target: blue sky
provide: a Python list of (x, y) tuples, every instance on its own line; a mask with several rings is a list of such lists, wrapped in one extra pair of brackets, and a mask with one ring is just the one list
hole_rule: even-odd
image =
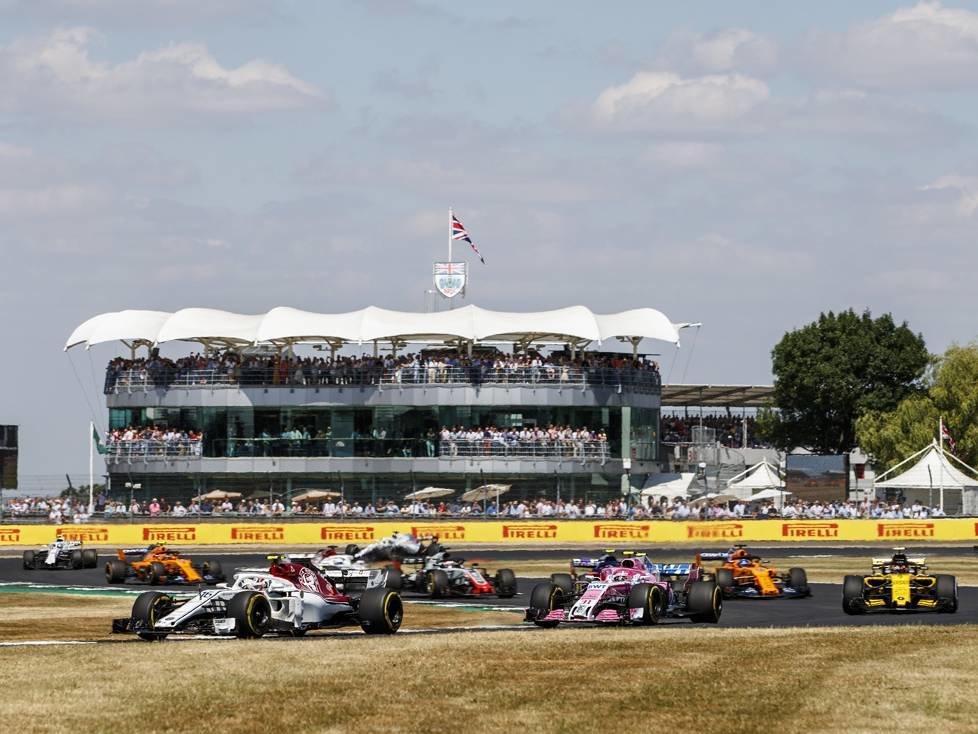
[[(677, 321), (704, 321), (687, 381), (761, 383), (770, 381), (770, 350), (783, 333), (833, 308), (886, 310), (923, 333), (932, 352), (975, 338), (974, 227), (978, 210), (975, 88), (978, 82), (978, 10), (961, 3), (616, 3), (612, 11), (587, 2), (463, 3), (409, 1), (317, 2), (146, 0), (0, 0), (0, 246), (6, 277), (0, 300), (6, 358), (0, 360), (0, 421), (22, 424), (22, 476), (77, 473), (86, 465), (84, 427), (90, 412), (60, 346), (76, 324), (97, 313), (124, 308), (214, 307), (255, 313), (281, 304), (325, 312), (363, 307), (421, 308), (432, 261), (444, 254), (446, 209), (454, 205), (490, 264), (475, 268), (471, 301), (490, 308), (531, 310), (581, 303), (601, 312), (653, 305)], [(113, 352), (106, 347), (73, 356), (87, 384)]]

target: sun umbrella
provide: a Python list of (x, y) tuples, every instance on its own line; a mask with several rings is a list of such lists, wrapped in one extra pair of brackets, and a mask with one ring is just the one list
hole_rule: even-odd
[(238, 492), (231, 492), (220, 490), (213, 490), (209, 492), (192, 498), (196, 501), (205, 500), (222, 500), (236, 498), (240, 498), (242, 495)]
[(455, 490), (451, 489), (434, 487), (426, 487), (426, 488), (409, 493), (405, 495), (405, 499), (412, 500), (427, 499), (448, 496), (454, 494)]
[(332, 490), (323, 490), (311, 489), (313, 490), (308, 490), (301, 494), (292, 497), (293, 501), (303, 502), (313, 500), (340, 497), (340, 493)]
[(461, 497), (462, 501), (473, 502), (482, 501), (490, 499), (496, 499), (510, 490), (511, 485), (505, 484), (487, 484), (472, 489), (464, 493)]

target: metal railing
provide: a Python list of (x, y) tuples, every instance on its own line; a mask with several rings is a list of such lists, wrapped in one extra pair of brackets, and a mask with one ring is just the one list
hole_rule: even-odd
[(607, 462), (611, 457), (608, 441), (567, 439), (540, 441), (507, 441), (497, 438), (485, 438), (467, 439), (458, 438), (439, 441), (439, 456), (443, 458), (502, 459), (521, 458), (551, 460), (567, 460)]
[(199, 458), (202, 453), (202, 439), (188, 440), (166, 441), (143, 439), (128, 440), (110, 441), (105, 444), (105, 460), (112, 462), (139, 460), (161, 460), (187, 458)]
[(386, 370), (373, 367), (318, 366), (286, 369), (271, 367), (241, 367), (235, 366), (207, 369), (144, 368), (129, 370), (107, 369), (104, 392), (110, 394), (158, 389), (230, 388), (235, 387), (270, 387), (309, 388), (353, 386), (402, 387), (463, 385), (470, 386), (516, 386), (574, 388), (610, 388), (638, 392), (657, 393), (661, 388), (661, 378), (657, 371), (650, 369), (599, 367), (583, 368), (574, 366), (546, 365), (538, 366), (517, 366), (502, 368), (490, 368), (475, 366), (449, 367), (441, 365), (409, 365)]
[(585, 462), (606, 462), (611, 459), (611, 445), (606, 441), (569, 439), (534, 441), (507, 441), (501, 438), (449, 439), (355, 437), (350, 438), (264, 438), (170, 441), (139, 440), (110, 442), (106, 446), (105, 460), (112, 462), (215, 458), (272, 458), (276, 457), (321, 458), (337, 457), (388, 458), (497, 459), (575, 460)]

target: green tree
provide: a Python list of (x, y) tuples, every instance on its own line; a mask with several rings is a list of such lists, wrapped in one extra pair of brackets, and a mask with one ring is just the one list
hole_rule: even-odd
[(759, 428), (763, 436), (780, 448), (806, 447), (818, 453), (840, 453), (848, 451), (856, 445), (855, 421), (871, 411), (886, 412), (894, 410), (903, 399), (919, 393), (930, 358), (921, 335), (913, 333), (905, 322), (897, 327), (889, 313), (874, 319), (868, 310), (860, 315), (850, 309), (840, 313), (822, 313), (817, 321), (786, 334), (773, 350), (774, 400), (777, 412), (770, 411), (760, 415)]
[(857, 420), (856, 431), (860, 447), (874, 458), (880, 468), (888, 468), (937, 439), (939, 421), (943, 417), (944, 423), (955, 442), (955, 455), (973, 466), (978, 459), (978, 343), (965, 346), (952, 345), (933, 365), (925, 380), (926, 392), (906, 398), (893, 410), (868, 412)]

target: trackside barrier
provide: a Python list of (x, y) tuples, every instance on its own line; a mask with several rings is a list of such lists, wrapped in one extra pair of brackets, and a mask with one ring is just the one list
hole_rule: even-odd
[[(769, 520), (677, 522), (669, 521), (548, 521), (530, 520), (498, 521), (442, 521), (404, 518), (397, 520), (313, 522), (180, 522), (145, 524), (96, 524), (59, 526), (63, 536), (96, 545), (125, 546), (155, 543), (170, 545), (262, 544), (277, 547), (302, 544), (340, 545), (369, 543), (397, 531), (425, 535), (437, 535), (445, 542), (461, 543), (558, 545), (565, 544), (721, 544), (741, 542), (837, 542), (856, 541), (901, 544), (906, 542), (961, 541), (974, 542), (978, 537), (978, 518), (922, 520), (843, 520), (805, 521)], [(0, 525), (0, 546), (42, 545), (52, 541), (59, 525)]]

